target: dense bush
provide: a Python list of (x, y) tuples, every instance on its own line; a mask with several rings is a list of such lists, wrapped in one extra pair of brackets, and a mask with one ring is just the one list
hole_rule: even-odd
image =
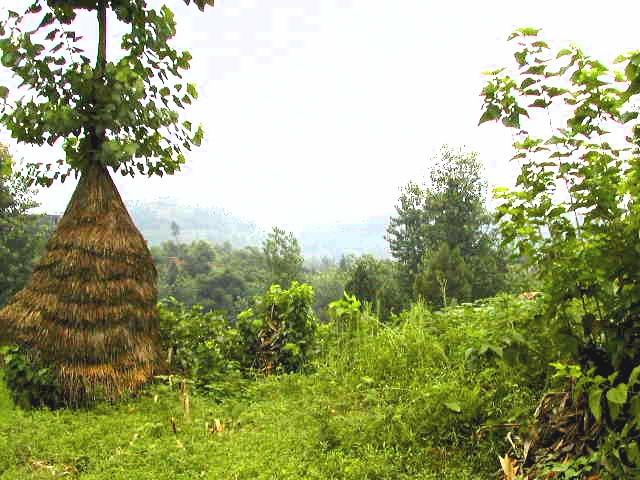
[(33, 357), (24, 349), (17, 346), (5, 346), (0, 349), (0, 366), (4, 366), (4, 375), (7, 386), (11, 392), (14, 402), (23, 408), (38, 407), (46, 406), (52, 408), (63, 406), (63, 399), (52, 370), (41, 363), (38, 359)]
[(272, 285), (264, 296), (256, 298), (254, 307), (241, 312), (237, 319), (238, 328), (244, 340), (244, 365), (265, 373), (299, 371), (308, 360), (312, 352), (318, 322), (313, 311), (314, 295), (312, 286), (293, 281), (289, 289), (284, 289), (278, 285)]
[(345, 285), (348, 280), (348, 271), (335, 266), (330, 266), (325, 269), (320, 271), (316, 271), (309, 274), (306, 281), (313, 287), (315, 295), (315, 302), (314, 309), (316, 314), (321, 322), (327, 322), (329, 319), (327, 311), (329, 304), (342, 296), (345, 289)]
[(240, 368), (238, 352), (242, 349), (243, 340), (236, 329), (231, 326), (228, 321), (216, 312), (204, 312), (201, 306), (188, 307), (170, 297), (159, 303), (160, 325), (163, 344), (168, 354), (167, 363), (170, 371), (193, 380), (199, 389), (213, 393), (227, 393), (239, 376)]
[(406, 297), (402, 290), (398, 265), (391, 261), (378, 259), (371, 255), (364, 255), (356, 259), (349, 272), (348, 280), (345, 286), (345, 291), (355, 296), (362, 302), (369, 303), (376, 314), (383, 321), (389, 320), (393, 314), (398, 314), (406, 305)]
[(17, 172), (11, 173), (12, 160), (7, 147), (0, 143), (0, 307), (7, 303), (10, 298), (25, 285), (38, 258), (41, 254), (52, 228), (45, 215), (29, 214), (32, 209), (39, 206), (33, 199), (35, 191), (29, 188), (28, 183), (24, 177)]
[[(485, 104), (480, 122), (499, 120), (514, 131), (515, 160), (521, 165), (515, 189), (498, 189), (500, 227), (503, 237), (515, 246), (530, 266), (534, 266), (548, 296), (547, 320), (554, 328), (549, 335), (550, 340), (569, 339), (563, 353), (579, 379), (590, 378), (592, 383), (606, 385), (606, 389), (589, 390), (588, 397), (575, 395), (546, 418), (537, 418), (541, 430), (556, 428), (557, 435), (584, 430), (601, 411), (600, 398), (606, 392), (608, 403), (601, 402), (620, 414), (608, 421), (595, 419), (594, 426), (578, 441), (570, 441), (554, 451), (553, 444), (539, 446), (552, 448), (553, 456), (538, 455), (537, 469), (554, 462), (567, 463), (555, 478), (576, 478), (594, 474), (597, 478), (636, 478), (640, 473), (640, 452), (626, 447), (640, 438), (638, 423), (639, 401), (627, 403), (628, 390), (636, 387), (633, 373), (640, 362), (640, 263), (638, 233), (640, 226), (640, 119), (637, 102), (640, 91), (640, 52), (636, 51), (618, 57), (614, 63), (623, 64), (623, 68), (606, 64), (589, 56), (575, 45), (556, 51), (540, 38), (538, 28), (520, 28), (509, 37), (517, 43), (514, 54), (517, 66), (492, 72), (482, 92)], [(568, 381), (564, 392), (574, 390)], [(589, 408), (584, 408), (584, 398), (588, 398)], [(574, 421), (565, 423), (568, 414)]]
[(193, 381), (200, 390), (216, 393), (227, 393), (236, 387), (238, 378), (242, 376), (249, 376), (257, 371), (264, 373), (289, 372), (300, 370), (312, 354), (317, 321), (313, 312), (313, 289), (308, 285), (293, 282), (290, 289), (286, 290), (277, 285), (272, 286), (264, 296), (255, 297), (253, 307), (242, 312), (234, 324), (217, 312), (205, 312), (200, 305), (188, 307), (170, 296), (159, 304), (160, 322), (163, 343), (168, 353), (168, 365), (171, 373), (176, 373)]
[(424, 256), (420, 271), (416, 276), (414, 284), (414, 293), (418, 298), (422, 298), (439, 307), (443, 307), (470, 300), (472, 289), (470, 270), (461, 254), (458, 246), (452, 249), (444, 242), (437, 251)]

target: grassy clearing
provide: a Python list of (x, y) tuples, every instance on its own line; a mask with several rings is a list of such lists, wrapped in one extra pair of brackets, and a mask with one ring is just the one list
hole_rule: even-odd
[(353, 330), (332, 341), (311, 372), (272, 377), (245, 384), (240, 395), (222, 399), (193, 395), (187, 417), (178, 391), (165, 385), (151, 386), (137, 398), (115, 405), (100, 405), (88, 411), (18, 410), (12, 403), (4, 385), (0, 385), (0, 480), (67, 478), (90, 479), (408, 479), (474, 479), (494, 477), (499, 468), (496, 455), (503, 450), (504, 431), (489, 429), (485, 435), (475, 435), (480, 426), (507, 421), (530, 411), (544, 383), (545, 358), (536, 344), (538, 325), (536, 304), (504, 297), (480, 307), (464, 306), (433, 315), (418, 306), (405, 314), (394, 327), (382, 327), (371, 316), (363, 315)]

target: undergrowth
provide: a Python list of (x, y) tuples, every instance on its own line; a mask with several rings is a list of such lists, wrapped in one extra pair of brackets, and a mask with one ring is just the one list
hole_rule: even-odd
[(530, 414), (545, 385), (551, 347), (544, 339), (544, 324), (537, 316), (539, 303), (505, 296), (477, 305), (464, 305), (433, 314), (419, 304), (395, 319), (394, 325), (382, 325), (370, 313), (357, 314), (347, 322), (337, 317), (319, 332), (320, 351), (312, 365), (303, 372), (242, 381), (242, 388), (221, 398), (197, 391), (186, 394), (175, 385), (160, 381), (129, 401), (115, 405), (102, 404), (90, 410), (21, 410), (14, 405), (4, 385), (0, 386), (0, 480), (65, 478), (92, 479), (457, 479), (498, 478), (497, 455), (504, 451), (504, 426)]

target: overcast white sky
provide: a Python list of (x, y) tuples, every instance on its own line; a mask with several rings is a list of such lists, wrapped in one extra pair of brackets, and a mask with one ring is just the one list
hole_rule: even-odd
[[(609, 61), (619, 54), (640, 47), (637, 26), (640, 4), (630, 0), (591, 1), (557, 0), (517, 1), (423, 0), (216, 0), (216, 7), (202, 13), (178, 0), (166, 2), (174, 9), (178, 23), (176, 45), (189, 49), (194, 57), (189, 79), (199, 85), (200, 97), (186, 115), (204, 125), (207, 135), (202, 147), (191, 154), (183, 171), (171, 177), (157, 178), (113, 176), (126, 202), (172, 196), (185, 203), (218, 206), (266, 228), (276, 225), (295, 230), (310, 225), (348, 222), (392, 213), (401, 185), (424, 177), (431, 158), (443, 143), (476, 150), (485, 164), (490, 186), (511, 184), (515, 170), (510, 164), (512, 135), (496, 125), (477, 126), (481, 105), (482, 71), (512, 64), (511, 48), (505, 37), (518, 26), (542, 27), (545, 38), (558, 47), (573, 41), (593, 56)], [(38, 197), (43, 210), (54, 213), (63, 211), (75, 185), (74, 179), (42, 191)], [(59, 158), (59, 150), (20, 147), (8, 139), (7, 131), (0, 131), (0, 140), (9, 143), (14, 156), (31, 160)], [(94, 29), (94, 19), (82, 18), (85, 28)], [(7, 79), (6, 69), (0, 72), (0, 83)], [(119, 44), (114, 36), (109, 46)]]

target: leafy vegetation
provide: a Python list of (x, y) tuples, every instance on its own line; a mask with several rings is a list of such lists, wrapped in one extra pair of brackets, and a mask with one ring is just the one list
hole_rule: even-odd
[[(582, 478), (588, 474), (601, 478), (633, 478), (640, 472), (638, 409), (640, 400), (636, 385), (640, 360), (640, 281), (638, 260), (640, 136), (636, 96), (640, 91), (640, 53), (634, 51), (615, 60), (625, 66), (620, 71), (588, 56), (575, 46), (554, 52), (538, 35), (538, 29), (523, 28), (510, 37), (517, 42), (516, 69), (490, 72), (491, 77), (484, 89), (485, 107), (480, 122), (498, 120), (515, 131), (516, 157), (522, 167), (515, 189), (496, 192), (502, 201), (498, 209), (504, 239), (515, 244), (523, 258), (535, 266), (549, 296), (546, 317), (554, 338), (565, 338), (565, 365), (556, 366), (571, 392), (562, 403), (556, 404), (547, 418), (539, 419), (539, 429), (546, 430), (548, 426), (569, 424), (573, 433), (562, 448), (552, 434), (541, 440), (529, 439), (529, 447), (551, 452), (535, 461), (532, 471), (552, 471), (557, 478)], [(538, 129), (535, 120), (542, 116), (551, 131)], [(551, 109), (567, 121), (560, 124), (550, 114)], [(527, 466), (528, 454), (521, 454), (521, 463)], [(573, 421), (566, 420), (573, 410)]]
[(16, 173), (12, 173), (12, 159), (6, 146), (0, 144), (0, 307), (26, 283), (35, 263), (43, 248), (50, 229), (48, 225), (41, 221), (41, 217), (27, 213), (38, 205), (32, 200), (33, 192), (27, 187), (25, 179)]
[[(480, 123), (499, 120), (513, 131), (520, 170), (515, 189), (498, 189), (497, 226), (486, 208), (486, 186), (477, 154), (443, 148), (423, 187), (412, 181), (403, 189), (386, 234), (394, 260), (350, 256), (306, 266), (296, 236), (275, 227), (260, 248), (180, 241), (181, 227), (171, 222), (172, 240), (150, 250), (131, 222), (105, 166), (126, 175), (175, 173), (184, 162), (184, 151), (201, 143), (202, 133), (176, 113), (198, 96), (193, 84), (158, 85), (180, 79), (191, 58), (167, 45), (176, 32), (172, 11), (148, 9), (142, 0), (36, 0), (24, 14), (11, 11), (0, 25), (0, 62), (22, 80), (28, 96), (10, 103), (14, 93), (0, 86), (4, 106), (0, 120), (19, 142), (53, 144), (64, 138), (66, 173), (49, 164), (29, 164), (26, 176), (12, 174), (10, 154), (0, 147), (0, 304), (20, 290), (0, 311), (4, 335), (15, 344), (0, 349), (0, 478), (318, 478), (470, 479), (503, 477), (507, 480), (560, 479), (603, 480), (640, 477), (640, 200), (640, 123), (637, 100), (640, 89), (640, 52), (632, 52), (615, 60), (625, 68), (619, 71), (573, 47), (555, 52), (531, 27), (514, 31), (516, 68), (489, 72)], [(83, 175), (59, 229), (52, 236), (30, 282), (26, 279), (43, 244), (30, 217), (29, 183), (47, 186), (73, 172)], [(71, 26), (78, 8), (96, 11), (100, 31), (95, 68), (83, 55)], [(123, 57), (117, 62), (106, 61), (106, 9), (132, 28), (122, 39)], [(24, 32), (23, 18), (39, 14), (39, 28)], [(100, 398), (113, 401), (93, 404), (91, 410), (69, 409)], [(156, 267), (162, 301), (156, 306)], [(99, 291), (106, 278), (113, 288)], [(214, 1), (197, 0), (200, 9)]]
[(172, 297), (168, 297), (159, 304), (160, 325), (164, 349), (168, 354), (166, 362), (169, 374), (192, 381), (199, 390), (206, 393), (215, 393), (226, 392), (239, 377), (240, 369), (239, 359), (242, 348), (242, 340), (238, 331), (221, 314), (214, 312), (204, 312), (201, 306), (187, 307)]
[[(14, 91), (0, 85), (0, 122), (18, 142), (37, 145), (62, 143), (65, 156), (54, 163), (27, 163), (27, 185), (49, 186), (59, 178), (63, 183), (70, 173), (82, 175), (66, 210), (29, 282), (0, 311), (0, 327), (7, 339), (51, 367), (64, 399), (70, 405), (86, 404), (104, 396), (113, 400), (144, 385), (158, 368), (159, 348), (158, 342), (156, 272), (146, 243), (132, 222), (106, 167), (133, 177), (136, 173), (160, 176), (177, 172), (185, 161), (184, 152), (202, 143), (203, 130), (180, 118), (178, 111), (198, 97), (195, 85), (181, 82), (183, 72), (189, 68), (191, 54), (175, 50), (169, 42), (176, 32), (173, 13), (164, 5), (159, 11), (149, 8), (144, 1), (110, 0), (33, 0), (24, 11), (3, 10), (0, 20), (0, 63), (22, 82)], [(83, 54), (82, 39), (74, 30), (77, 9), (94, 10), (97, 27), (96, 64)], [(111, 62), (107, 57), (107, 28), (109, 11), (130, 29), (121, 37), (120, 58)], [(213, 0), (196, 0), (200, 10)]]
[(276, 284), (281, 285), (286, 288), (294, 281), (300, 281), (302, 277), (302, 271), (303, 259), (300, 247), (296, 238), (291, 232), (287, 234), (284, 230), (274, 227), (272, 231), (265, 240), (263, 244), (263, 251), (268, 275), (267, 280), (268, 284), (272, 285)]
[[(9, 10), (7, 19), (2, 22), (0, 45), (3, 66), (10, 69), (21, 81), (27, 95), (13, 102), (4, 101), (4, 111), (0, 120), (18, 141), (39, 145), (46, 142), (51, 145), (63, 138), (66, 158), (56, 166), (67, 164), (67, 171), (61, 173), (54, 164), (30, 163), (31, 180), (47, 187), (59, 178), (63, 182), (71, 172), (79, 173), (93, 160), (112, 167), (125, 175), (134, 176), (136, 169), (140, 174), (159, 175), (176, 172), (185, 161), (183, 151), (201, 143), (203, 134), (201, 128), (195, 128), (187, 121), (179, 122), (178, 111), (198, 96), (194, 85), (171, 82), (171, 87), (167, 80), (180, 80), (181, 72), (189, 68), (191, 56), (188, 52), (178, 52), (167, 43), (176, 32), (173, 13), (166, 7), (159, 12), (147, 8), (144, 2), (98, 0), (90, 7), (96, 11), (99, 30), (96, 64), (92, 66), (89, 58), (84, 55), (80, 36), (72, 29), (76, 16), (74, 3), (66, 0), (51, 3), (37, 0), (22, 14)], [(121, 44), (123, 55), (118, 61), (107, 61), (106, 40), (107, 17), (106, 12), (109, 7), (120, 21), (131, 26), (130, 32), (123, 36)], [(38, 16), (38, 27), (31, 31), (25, 30), (26, 17)], [(2, 86), (2, 96), (5, 100), (16, 95)]]
[(399, 314), (408, 302), (405, 294), (402, 289), (400, 274), (397, 265), (390, 261), (377, 259), (371, 255), (364, 255), (355, 260), (349, 271), (348, 279), (344, 287), (345, 291), (354, 295), (361, 301), (369, 302), (374, 309), (378, 317), (384, 320), (388, 320), (392, 314)]
[[(387, 235), (391, 252), (401, 268), (404, 289), (407, 295), (414, 296), (420, 295), (428, 301), (443, 306), (443, 297), (456, 298), (461, 301), (489, 297), (506, 288), (505, 279), (507, 266), (503, 255), (491, 234), (492, 220), (485, 207), (486, 195), (486, 184), (482, 175), (482, 166), (476, 154), (453, 150), (444, 146), (430, 170), (429, 182), (423, 187), (411, 181), (403, 190), (396, 206), (396, 215), (390, 219)], [(447, 296), (448, 287), (454, 288)]]
[[(0, 398), (0, 478), (19, 480), (64, 475), (74, 478), (285, 478), (350, 479), (375, 478), (468, 479), (489, 478), (496, 472), (496, 452), (501, 452), (504, 421), (530, 412), (546, 381), (547, 363), (554, 353), (547, 340), (544, 320), (539, 316), (540, 302), (504, 296), (481, 304), (459, 306), (431, 314), (422, 304), (403, 313), (395, 326), (387, 326), (358, 307), (348, 309), (348, 301), (319, 335), (322, 346), (312, 358), (313, 372), (274, 375), (253, 380), (239, 380), (241, 388), (220, 390), (196, 389), (185, 395), (181, 381), (162, 379), (135, 399), (114, 405), (99, 405), (89, 411), (23, 411), (14, 407), (3, 389)], [(198, 330), (195, 312), (180, 318), (194, 326), (182, 330), (187, 335)], [(196, 374), (208, 375), (211, 370), (203, 369), (189, 373)], [(198, 341), (187, 340), (185, 345), (196, 345)], [(233, 376), (223, 375), (232, 386)]]
[(46, 406), (52, 408), (56, 408), (64, 405), (63, 396), (52, 369), (35, 357), (32, 352), (16, 346), (0, 347), (0, 361), (4, 366), (5, 379), (14, 401), (20, 407), (25, 408)]

